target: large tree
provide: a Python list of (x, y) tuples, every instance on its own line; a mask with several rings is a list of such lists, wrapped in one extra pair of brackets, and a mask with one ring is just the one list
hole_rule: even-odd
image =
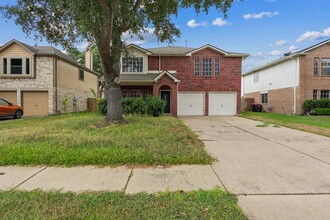
[(231, 7), (233, 0), (125, 0), (18, 0), (12, 5), (1, 6), (1, 10), (7, 19), (14, 19), (17, 25), (21, 25), (24, 32), (29, 35), (33, 35), (37, 37), (44, 37), (50, 42), (61, 45), (64, 47), (70, 47), (79, 41), (87, 41), (96, 45), (99, 50), (103, 69), (106, 86), (108, 107), (106, 122), (123, 121), (122, 110), (122, 100), (119, 82), (120, 66), (120, 56), (124, 47), (124, 43), (122, 37), (123, 33), (127, 32), (141, 36), (150, 26), (154, 29), (153, 34), (162, 42), (172, 43), (175, 37), (180, 35), (180, 31), (171, 20), (171, 17), (177, 15), (180, 8), (194, 8), (196, 13), (204, 12), (207, 13), (211, 7), (226, 15), (227, 10)]

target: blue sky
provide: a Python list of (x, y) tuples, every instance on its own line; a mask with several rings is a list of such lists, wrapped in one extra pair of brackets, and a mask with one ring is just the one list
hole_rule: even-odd
[[(188, 47), (198, 47), (207, 44), (211, 44), (224, 50), (238, 52), (250, 53), (250, 57), (243, 62), (243, 72), (282, 57), (284, 53), (297, 50), (302, 49), (326, 39), (330, 38), (330, 0), (247, 0), (243, 1), (235, 1), (233, 5), (229, 10), (227, 19), (224, 19), (223, 15), (214, 10), (210, 10), (208, 15), (202, 13), (198, 15), (191, 9), (181, 10), (176, 18), (172, 19), (181, 31), (181, 37), (177, 39), (174, 45), (179, 46), (185, 46), (186, 42)], [(2, 18), (0, 21), (0, 44), (3, 44), (14, 38), (32, 45), (35, 44), (34, 40), (28, 37), (22, 32), (20, 27), (15, 25), (13, 21), (5, 22)], [(145, 47), (167, 46), (158, 43), (156, 38), (150, 34), (146, 34), (144, 41), (138, 41), (134, 37), (131, 41)], [(48, 45), (47, 41), (38, 42), (38, 45)], [(8, 0), (1, 0), (1, 4), (11, 2), (13, 2)], [(76, 47), (83, 48), (83, 44)]]

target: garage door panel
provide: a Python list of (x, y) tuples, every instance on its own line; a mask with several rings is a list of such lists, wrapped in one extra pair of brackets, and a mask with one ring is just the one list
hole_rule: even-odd
[(15, 91), (0, 91), (0, 98), (2, 98), (14, 104), (17, 104), (17, 92)]
[(178, 115), (204, 115), (204, 93), (202, 92), (179, 92), (178, 95), (179, 99), (178, 108)]
[(22, 93), (23, 107), (24, 111), (24, 115), (28, 116), (47, 115), (48, 113), (48, 92), (24, 92)]
[(235, 115), (236, 113), (236, 105), (237, 107), (236, 98), (236, 92), (210, 92), (209, 95), (209, 115)]

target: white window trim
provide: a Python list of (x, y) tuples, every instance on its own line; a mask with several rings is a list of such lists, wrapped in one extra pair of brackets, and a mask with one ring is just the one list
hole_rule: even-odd
[[(137, 73), (135, 74), (144, 73), (145, 71), (145, 64), (146, 60), (144, 56), (140, 56), (126, 57), (122, 56), (124, 57), (121, 57), (121, 73), (128, 74), (133, 74)], [(124, 58), (132, 58), (130, 59), (138, 58), (142, 58), (142, 72), (126, 72), (123, 70), (123, 66), (124, 62), (123, 63)]]
[[(3, 56), (2, 58), (1, 56), (1, 61), (2, 67), (1, 72), (1, 76), (6, 77), (17, 77), (32, 76), (32, 58), (30, 57), (20, 57), (14, 56), (16, 57), (11, 57)], [(11, 74), (11, 60), (14, 59), (22, 59), (22, 74)], [(7, 74), (4, 74), (3, 70), (4, 66), (4, 59), (7, 59)], [(26, 74), (26, 59), (29, 59), (30, 64), (29, 67), (29, 74)]]

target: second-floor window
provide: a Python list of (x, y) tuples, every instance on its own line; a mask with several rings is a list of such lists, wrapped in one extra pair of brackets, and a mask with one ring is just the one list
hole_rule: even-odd
[(31, 66), (30, 62), (30, 58), (3, 58), (2, 62), (3, 66), (2, 74), (5, 75), (13, 75), (17, 76), (24, 75), (29, 75), (30, 73), (30, 66)]
[(200, 63), (198, 58), (197, 57), (194, 61), (194, 74), (195, 76), (199, 76), (200, 74)]
[(314, 58), (314, 76), (318, 76), (319, 72), (319, 63), (320, 59), (318, 58)]
[(322, 67), (321, 70), (321, 75), (324, 76), (330, 76), (330, 58), (322, 58), (321, 67)]
[(212, 76), (212, 59), (203, 59), (203, 63), (202, 67), (203, 67), (202, 69), (203, 73), (202, 71), (203, 76)]
[(259, 73), (255, 73), (254, 76), (254, 83), (258, 83), (259, 81), (259, 75), (260, 77)]
[(129, 58), (123, 57), (122, 62), (122, 72), (143, 72), (143, 57), (133, 57)]
[(214, 72), (215, 76), (219, 76), (220, 74), (220, 59), (215, 59), (214, 70)]

